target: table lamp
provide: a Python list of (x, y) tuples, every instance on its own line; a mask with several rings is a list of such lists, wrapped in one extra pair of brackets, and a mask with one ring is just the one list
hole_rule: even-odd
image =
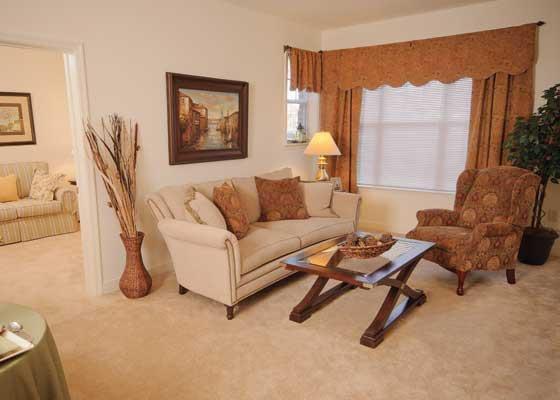
[(318, 156), (317, 162), (318, 168), (316, 176), (316, 181), (325, 181), (330, 179), (326, 170), (327, 162), (326, 156), (332, 156), (341, 155), (341, 153), (329, 132), (316, 132), (313, 136), (310, 142), (304, 152), (305, 155)]

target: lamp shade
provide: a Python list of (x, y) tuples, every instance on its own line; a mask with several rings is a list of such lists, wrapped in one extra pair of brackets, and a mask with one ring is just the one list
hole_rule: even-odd
[(341, 153), (329, 132), (316, 132), (310, 142), (303, 153), (307, 155), (328, 156), (341, 155)]

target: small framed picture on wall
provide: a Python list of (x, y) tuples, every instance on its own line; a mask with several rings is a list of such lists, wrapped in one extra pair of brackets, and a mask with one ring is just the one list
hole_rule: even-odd
[(333, 177), (330, 179), (333, 184), (333, 190), (336, 191), (342, 191), (342, 185), (341, 178), (339, 177)]
[(36, 144), (35, 130), (34, 127), (32, 106), (30, 93), (0, 92), (0, 146), (25, 145)]

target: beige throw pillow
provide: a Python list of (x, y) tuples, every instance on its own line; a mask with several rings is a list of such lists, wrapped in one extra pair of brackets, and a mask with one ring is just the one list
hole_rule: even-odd
[(17, 201), (19, 199), (17, 191), (17, 177), (14, 175), (9, 175), (7, 176), (0, 176), (0, 203), (5, 202)]
[(334, 184), (331, 182), (300, 182), (300, 186), (302, 190), (305, 204), (308, 214), (312, 217), (328, 217), (335, 218), (339, 216), (331, 209), (332, 196), (334, 188)]
[(222, 229), (227, 229), (226, 222), (223, 216), (217, 207), (207, 198), (201, 193), (197, 191), (192, 187), (188, 187), (185, 202), (184, 204), (187, 215), (187, 219), (192, 219), (192, 222), (194, 222)]
[(29, 198), (36, 200), (47, 201), (52, 201), (54, 198), (54, 193), (63, 180), (64, 174), (59, 173), (55, 174), (50, 174), (44, 171), (40, 170), (35, 170), (29, 194)]

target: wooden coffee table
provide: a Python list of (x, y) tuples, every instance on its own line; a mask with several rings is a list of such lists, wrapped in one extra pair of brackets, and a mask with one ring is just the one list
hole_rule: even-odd
[[(300, 303), (294, 307), (289, 317), (292, 321), (301, 323), (307, 319), (315, 312), (339, 296), (354, 288), (370, 289), (376, 286), (386, 286), (390, 287), (389, 291), (374, 320), (361, 336), (360, 344), (374, 348), (383, 341), (385, 332), (400, 318), (409, 312), (413, 307), (422, 305), (426, 300), (426, 296), (422, 290), (410, 288), (406, 283), (423, 255), (435, 245), (434, 243), (408, 239), (400, 238), (391, 250), (381, 255), (384, 259), (352, 260), (345, 259), (336, 247), (345, 240), (346, 235), (326, 242), (311, 252), (304, 252), (284, 260), (283, 265), (288, 269), (318, 276), (315, 282)], [(325, 292), (321, 293), (330, 278), (342, 282)], [(353, 265), (368, 268), (347, 269)], [(400, 295), (404, 295), (404, 300), (397, 305)], [(363, 272), (374, 266), (371, 273)], [(376, 269), (375, 264), (381, 265)]]

